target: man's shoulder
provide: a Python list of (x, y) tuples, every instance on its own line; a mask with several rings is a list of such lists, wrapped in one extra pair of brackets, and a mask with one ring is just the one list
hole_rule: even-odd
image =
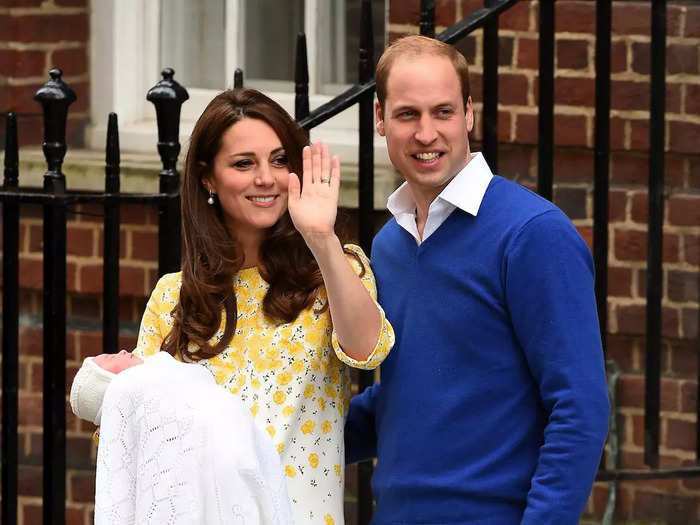
[(524, 185), (514, 181), (509, 180), (495, 174), (493, 179), (486, 194), (485, 199), (488, 203), (499, 207), (501, 211), (506, 211), (524, 218), (530, 216), (538, 215), (544, 212), (558, 209), (553, 203), (542, 197)]

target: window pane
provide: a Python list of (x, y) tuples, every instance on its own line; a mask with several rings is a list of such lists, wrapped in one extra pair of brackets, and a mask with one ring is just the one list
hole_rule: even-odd
[(162, 67), (172, 67), (176, 72), (176, 80), (187, 87), (218, 89), (225, 89), (225, 0), (161, 0), (160, 46)]
[[(361, 0), (329, 0), (322, 4), (319, 23), (320, 35), (319, 41), (328, 43), (319, 49), (319, 79), (321, 92), (332, 94), (339, 93), (349, 85), (358, 82), (358, 54), (361, 32)], [(373, 29), (374, 41), (374, 65), (384, 49), (385, 37), (385, 0), (372, 0)]]
[(246, 82), (250, 79), (293, 82), (296, 41), (297, 34), (304, 31), (304, 0), (246, 0), (244, 7), (244, 24), (243, 28), (246, 37), (243, 44), (245, 48), (244, 70)]

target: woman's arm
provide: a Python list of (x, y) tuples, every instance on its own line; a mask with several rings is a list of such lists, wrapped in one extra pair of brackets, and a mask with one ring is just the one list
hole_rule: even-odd
[(291, 173), (289, 184), (289, 211), (295, 226), (302, 235), (315, 258), (321, 271), (328, 297), (330, 313), (340, 346), (347, 355), (358, 361), (364, 361), (372, 353), (378, 340), (382, 323), (382, 317), (376, 304), (349, 263), (339, 240), (334, 231), (340, 181), (340, 168), (337, 156), (331, 158), (328, 146), (316, 143), (311, 147), (305, 147), (303, 153), (303, 194), (298, 176)]

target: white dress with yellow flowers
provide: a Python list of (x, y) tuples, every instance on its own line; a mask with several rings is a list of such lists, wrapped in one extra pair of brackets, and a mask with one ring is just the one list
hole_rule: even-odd
[[(326, 302), (325, 289), (321, 288), (313, 305), (305, 310), (291, 323), (277, 324), (263, 314), (262, 302), (268, 287), (256, 268), (240, 270), (233, 280), (238, 312), (236, 332), (229, 346), (216, 357), (200, 362), (213, 373), (217, 383), (239, 396), (252, 413), (256, 424), (267, 431), (276, 445), (286, 477), (288, 491), (296, 524), (338, 525), (343, 523), (344, 465), (343, 427), (350, 396), (349, 366), (365, 369), (376, 368), (387, 355), (394, 343), (394, 332), (380, 307), (382, 325), (376, 346), (366, 361), (357, 361), (344, 354), (337, 341), (328, 309), (320, 313), (316, 313)], [(162, 276), (152, 293), (142, 320), (136, 352), (144, 357), (159, 351), (163, 339), (170, 331), (173, 321), (170, 313), (178, 301), (182, 274), (174, 273)], [(366, 271), (360, 279), (376, 301), (376, 285), (367, 258), (358, 246), (346, 245), (363, 263)], [(347, 258), (360, 275), (360, 264), (352, 257)], [(213, 339), (214, 344), (223, 333), (223, 325)]]

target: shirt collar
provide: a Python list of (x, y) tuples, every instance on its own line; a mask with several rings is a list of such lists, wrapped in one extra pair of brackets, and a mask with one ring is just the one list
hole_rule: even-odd
[[(480, 151), (472, 154), (471, 160), (466, 165), (450, 182), (437, 197), (472, 215), (476, 216), (485, 193), (493, 175)], [(387, 202), (387, 209), (395, 216), (406, 213), (415, 214), (415, 202), (405, 181), (401, 186), (390, 195)]]

